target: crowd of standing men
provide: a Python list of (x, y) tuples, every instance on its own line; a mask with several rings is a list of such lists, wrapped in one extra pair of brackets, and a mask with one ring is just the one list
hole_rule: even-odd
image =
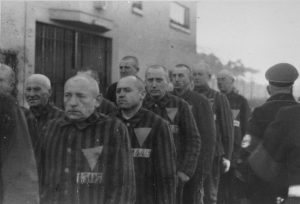
[(104, 96), (100, 93), (98, 73), (89, 69), (80, 70), (76, 75), (68, 79), (64, 86), (64, 111), (57, 107), (51, 101), (51, 82), (46, 75), (33, 74), (25, 80), (25, 97), (30, 109), (18, 106), (15, 96), (16, 83), (14, 71), (8, 65), (0, 64), (0, 124), (1, 156), (0, 203), (88, 204), (251, 204), (300, 203), (300, 140), (299, 129), (300, 109), (292, 94), (293, 83), (298, 78), (298, 72), (292, 65), (285, 63), (276, 64), (266, 71), (266, 78), (269, 82), (267, 89), (271, 97), (262, 106), (255, 108), (252, 114), (246, 99), (238, 93), (234, 86), (235, 77), (228, 70), (223, 70), (217, 74), (219, 92), (208, 86), (211, 77), (210, 68), (205, 64), (198, 64), (194, 69), (185, 64), (179, 64), (168, 69), (162, 65), (152, 65), (146, 68), (144, 81), (138, 77), (139, 67), (138, 59), (133, 56), (127, 56), (121, 59), (119, 66), (121, 79), (110, 86)]

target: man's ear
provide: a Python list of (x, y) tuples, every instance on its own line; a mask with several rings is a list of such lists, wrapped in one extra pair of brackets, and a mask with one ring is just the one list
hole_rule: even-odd
[(143, 101), (146, 95), (146, 91), (144, 90), (142, 91), (140, 91), (140, 94)]
[(49, 92), (49, 98), (52, 94), (52, 89), (49, 89), (48, 94)]
[(269, 95), (271, 95), (271, 88), (269, 84), (266, 88)]
[(96, 107), (99, 107), (101, 104), (103, 100), (103, 97), (101, 93), (96, 97)]

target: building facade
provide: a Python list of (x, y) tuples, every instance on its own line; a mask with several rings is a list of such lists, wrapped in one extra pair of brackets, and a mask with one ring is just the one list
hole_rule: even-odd
[(12, 65), (16, 69), (18, 77), (18, 88), (21, 102), (23, 103), (24, 81), (31, 73), (41, 73), (47, 75), (52, 81), (54, 92), (53, 100), (60, 106), (62, 105), (63, 85), (66, 79), (75, 74), (77, 70), (88, 67), (98, 71), (103, 91), (111, 83), (119, 79), (119, 71), (118, 64), (120, 59), (126, 55), (133, 55), (139, 58), (140, 64), (140, 75), (143, 79), (146, 67), (152, 64), (162, 64), (169, 68), (178, 63), (186, 63), (191, 65), (197, 62), (196, 45), (196, 2), (152, 2), (124, 1), (120, 2), (112, 1), (26, 1), (22, 2), (2, 1), (0, 8), (0, 57), (4, 56), (1, 61)]

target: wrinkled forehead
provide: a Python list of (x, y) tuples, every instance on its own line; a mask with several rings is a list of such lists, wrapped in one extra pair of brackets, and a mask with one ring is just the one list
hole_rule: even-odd
[(178, 67), (174, 67), (176, 68), (172, 69), (172, 74), (182, 74), (186, 75), (190, 72), (189, 71), (186, 67), (182, 66)]
[(81, 78), (74, 78), (76, 79), (72, 79), (66, 82), (64, 92), (66, 93), (70, 93), (88, 95), (93, 95), (97, 94), (97, 90), (94, 90), (93, 86), (91, 86), (91, 85), (88, 81)]
[(161, 78), (165, 79), (168, 75), (169, 74), (165, 72), (163, 68), (149, 68), (147, 71), (146, 75), (145, 75), (147, 79), (150, 78), (156, 78), (161, 79)]
[(31, 79), (29, 78), (26, 82), (26, 84), (25, 82), (26, 87), (38, 87), (47, 89), (51, 89), (50, 88), (45, 81), (44, 81), (40, 79), (35, 78)]
[(121, 67), (126, 66), (131, 67), (135, 67), (136, 65), (134, 60), (132, 59), (127, 59), (125, 60), (121, 60), (119, 67), (120, 66)]

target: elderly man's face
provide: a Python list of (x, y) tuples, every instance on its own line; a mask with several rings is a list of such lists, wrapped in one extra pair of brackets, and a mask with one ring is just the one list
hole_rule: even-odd
[(151, 96), (155, 98), (159, 98), (163, 97), (166, 93), (169, 87), (166, 74), (164, 70), (162, 68), (160, 69), (155, 69), (149, 68), (146, 74), (146, 87), (147, 91), (150, 95)]
[(26, 82), (25, 97), (25, 98), (27, 102), (30, 107), (44, 106), (48, 103), (51, 92), (46, 86), (46, 85), (41, 82), (34, 79), (30, 79)]
[(194, 81), (195, 86), (198, 86), (207, 85), (210, 79), (209, 73), (204, 69), (197, 69), (193, 71), (193, 75)]
[(1, 69), (0, 67), (0, 92), (2, 93), (11, 94), (14, 88), (14, 87), (11, 77), (11, 71), (7, 69)]
[(98, 96), (97, 94), (87, 79), (79, 78), (68, 80), (65, 86), (64, 95), (64, 100), (65, 112), (68, 118), (72, 120), (83, 120), (89, 117), (95, 110), (95, 109), (99, 104), (99, 102), (97, 98)]
[(217, 81), (218, 87), (221, 92), (227, 93), (231, 91), (232, 91), (233, 87), (234, 80), (230, 77), (225, 75), (221, 75), (217, 76)]
[(141, 90), (139, 90), (136, 84), (137, 82), (132, 78), (127, 77), (125, 78), (120, 80), (118, 83), (116, 91), (117, 103), (118, 107), (124, 110), (132, 110), (139, 106), (142, 102), (145, 96), (145, 92), (144, 94)]
[(138, 71), (136, 67), (135, 68), (135, 64), (134, 60), (130, 59), (126, 59), (121, 61), (119, 66), (120, 70), (120, 74), (121, 78), (128, 76), (135, 75), (136, 75), (137, 71)]

